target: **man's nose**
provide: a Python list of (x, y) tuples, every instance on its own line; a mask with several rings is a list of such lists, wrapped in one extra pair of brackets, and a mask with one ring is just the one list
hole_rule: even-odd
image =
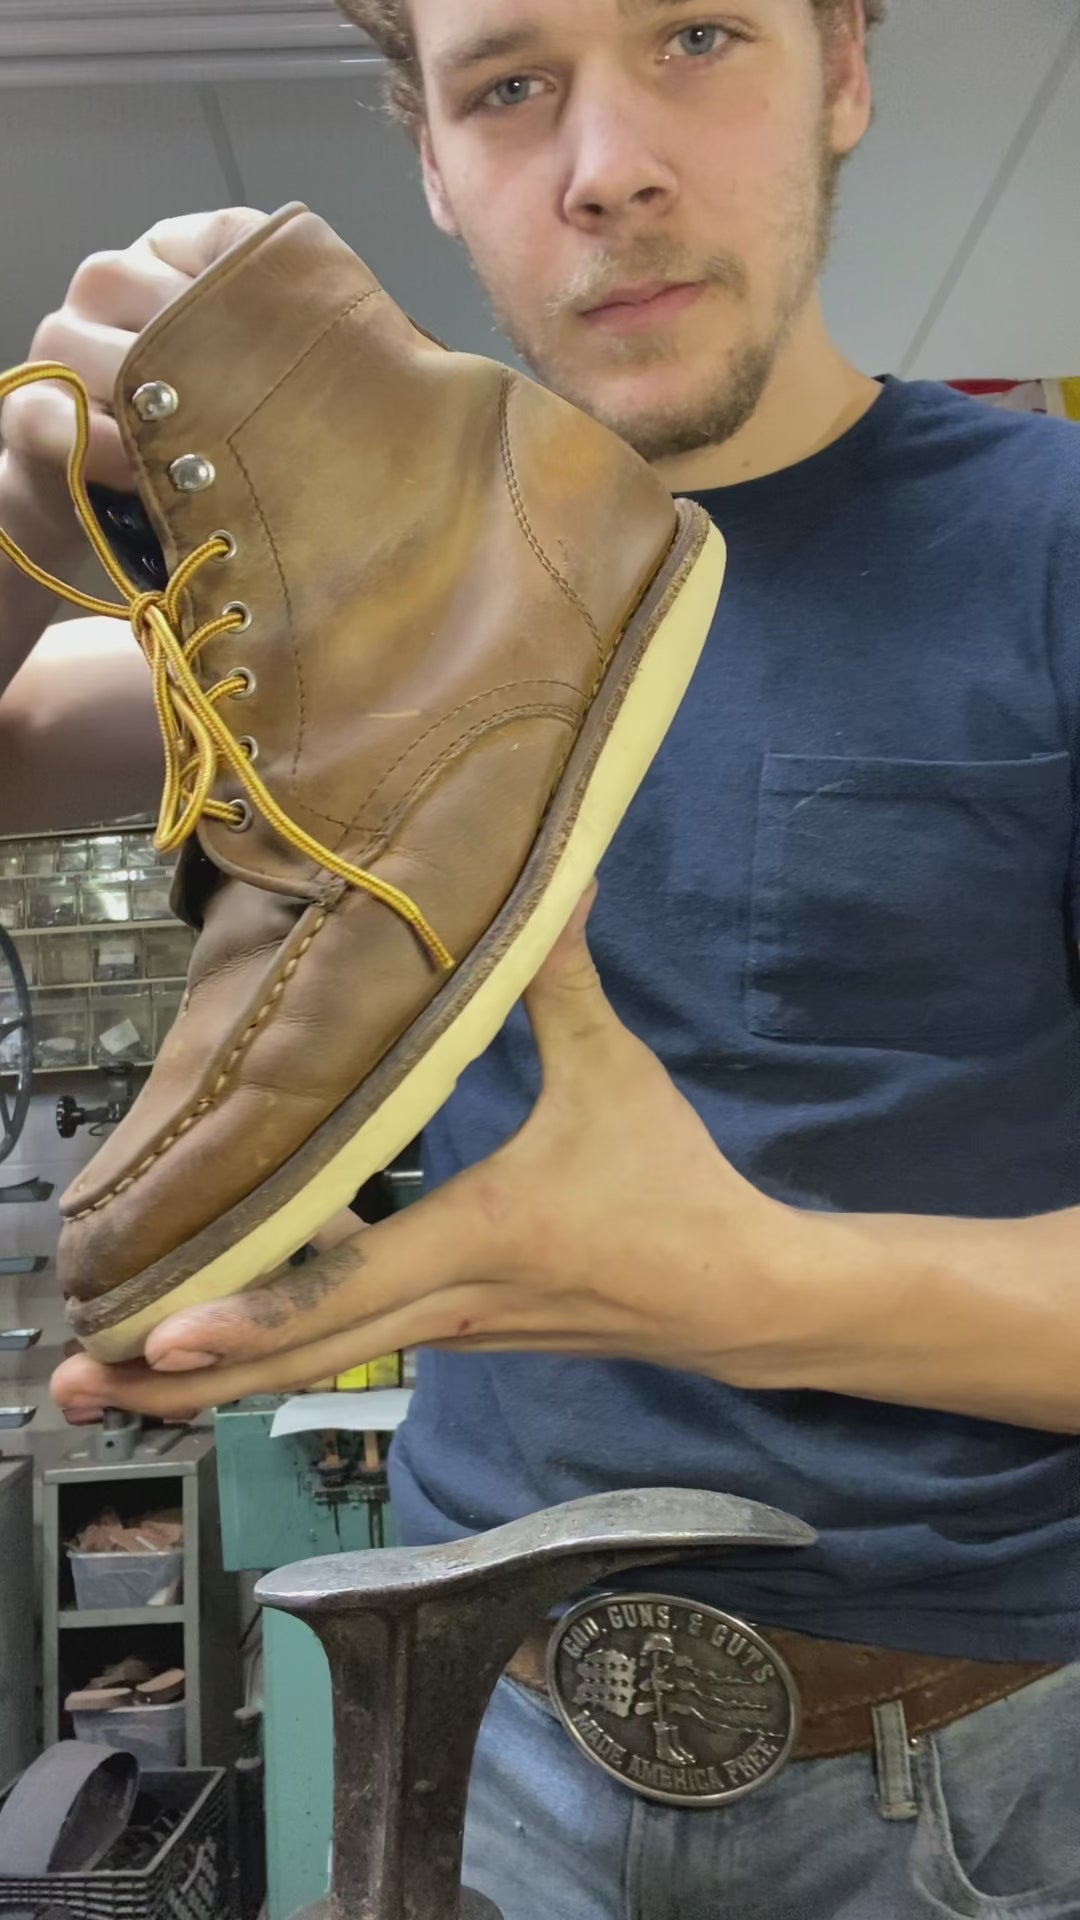
[(570, 223), (589, 228), (638, 220), (649, 222), (663, 216), (675, 203), (678, 189), (675, 171), (660, 149), (654, 117), (640, 92), (627, 84), (593, 90), (576, 103), (567, 117), (565, 132), (569, 147), (569, 172), (564, 199), (564, 215)]

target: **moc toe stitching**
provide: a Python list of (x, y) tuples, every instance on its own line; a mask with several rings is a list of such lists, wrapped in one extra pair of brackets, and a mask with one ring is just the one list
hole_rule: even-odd
[(102, 1210), (144, 1176), (217, 1101), (225, 1090), (236, 1066), (273, 1010), (300, 963), (329, 917), (328, 912), (323, 912), (296, 952), (284, 966), (278, 978), (235, 1045), (216, 1081), (211, 1095), (200, 1100), (164, 1140), (139, 1165), (92, 1205), (69, 1216), (71, 1223), (88, 1218)]

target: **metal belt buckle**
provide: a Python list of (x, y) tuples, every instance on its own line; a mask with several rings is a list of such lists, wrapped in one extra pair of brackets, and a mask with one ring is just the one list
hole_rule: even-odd
[(657, 1592), (610, 1593), (577, 1604), (557, 1623), (548, 1648), (548, 1681), (551, 1699), (568, 1734), (590, 1760), (646, 1798), (673, 1806), (724, 1806), (762, 1788), (784, 1768), (797, 1744), (800, 1728), (800, 1702), (794, 1680), (784, 1660), (753, 1627), (719, 1610)]

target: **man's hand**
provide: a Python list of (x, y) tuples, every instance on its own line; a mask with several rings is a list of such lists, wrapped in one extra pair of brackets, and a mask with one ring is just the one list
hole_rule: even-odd
[[(156, 808), (162, 777), (161, 745), (149, 674), (126, 622), (103, 615), (59, 624), (42, 639), (57, 610), (56, 596), (0, 553), (0, 816), (5, 834), (71, 830), (91, 820), (114, 820)], [(61, 307), (38, 325), (27, 358), (63, 362), (82, 377), (90, 397), (90, 434), (86, 478), (128, 493), (137, 489), (112, 409), (116, 378), (138, 334), (227, 249), (261, 224), (265, 216), (248, 208), (164, 219), (126, 250), (93, 254), (78, 267)], [(41, 379), (11, 391), (0, 408), (0, 529), (40, 567), (60, 580), (76, 579), (90, 550), (68, 488), (67, 467), (75, 436), (75, 402), (69, 386)]]
[(755, 1348), (775, 1335), (767, 1275), (798, 1216), (761, 1196), (730, 1167), (654, 1055), (622, 1026), (603, 993), (585, 942), (586, 901), (525, 1000), (543, 1065), (543, 1092), (527, 1124), (500, 1152), (400, 1215), (345, 1241), (308, 1264), (223, 1303), (178, 1314), (155, 1330), (147, 1345), (147, 1362), (109, 1368), (82, 1354), (65, 1362), (54, 1376), (53, 1394), (60, 1406), (84, 1417), (107, 1405), (173, 1417), (249, 1395), (299, 1387), (336, 1375), (387, 1351), (419, 1345), (465, 1350), (512, 1349), (630, 1358), (740, 1381), (755, 1379)]
[(54, 1375), (53, 1396), (76, 1422), (114, 1406), (175, 1418), (247, 1395), (302, 1387), (404, 1346), (533, 1351), (631, 1359), (694, 1372), (750, 1390), (814, 1390), (967, 1415), (1065, 1434), (1080, 1434), (1080, 1325), (1075, 1280), (1080, 1252), (1080, 1209), (1016, 1222), (800, 1212), (763, 1197), (727, 1163), (656, 1057), (623, 1027), (603, 994), (585, 943), (586, 903), (526, 997), (543, 1067), (543, 1090), (529, 1121), (503, 1149), (406, 1212), (231, 1301), (175, 1315), (150, 1336), (146, 1361), (111, 1369), (79, 1354)]
[[(90, 254), (76, 270), (62, 306), (43, 320), (34, 335), (28, 359), (60, 361), (82, 375), (91, 396), (91, 436), (86, 469), (88, 479), (131, 493), (137, 488), (112, 411), (114, 384), (137, 335), (225, 251), (264, 222), (266, 215), (243, 207), (169, 218), (159, 222), (126, 249)], [(11, 393), (0, 410), (0, 433), (9, 459), (37, 479), (42, 490), (60, 500), (64, 469), (74, 440), (75, 408), (69, 391), (56, 383), (38, 382)], [(65, 526), (70, 520), (70, 503), (63, 487)]]

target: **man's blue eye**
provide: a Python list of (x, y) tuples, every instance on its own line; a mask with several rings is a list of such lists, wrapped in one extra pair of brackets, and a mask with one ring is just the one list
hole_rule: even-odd
[(687, 27), (675, 36), (675, 43), (682, 55), (690, 57), (706, 56), (716, 51), (721, 40), (726, 37), (724, 28), (713, 25)]
[(526, 101), (532, 97), (531, 90), (540, 83), (527, 76), (512, 76), (494, 86), (486, 97), (488, 101), (502, 107), (513, 107)]

